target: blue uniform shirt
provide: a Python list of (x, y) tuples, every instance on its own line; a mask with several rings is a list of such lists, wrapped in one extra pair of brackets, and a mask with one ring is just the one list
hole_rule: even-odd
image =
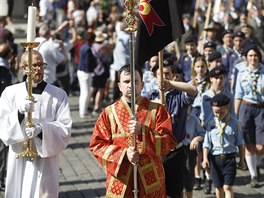
[(184, 76), (184, 82), (189, 82), (191, 78), (191, 67), (193, 63), (194, 57), (193, 58), (190, 54), (186, 53), (182, 55), (179, 60), (179, 68), (182, 69)]
[(234, 95), (236, 87), (237, 76), (239, 72), (245, 70), (247, 68), (247, 64), (244, 58), (239, 58), (234, 64), (234, 66), (232, 71), (231, 78), (233, 81), (233, 87), (231, 87), (232, 92)]
[[(211, 88), (212, 89), (207, 90), (202, 96), (201, 113), (199, 118), (204, 122), (204, 125), (205, 129), (208, 129), (208, 124), (212, 119), (213, 121), (214, 115), (210, 102), (211, 98), (212, 98), (216, 95), (215, 91)], [(223, 88), (221, 92), (221, 93), (226, 95), (226, 96), (230, 98), (230, 111), (232, 115), (236, 115), (234, 113), (233, 96), (230, 91), (224, 88)]]
[(195, 116), (191, 114), (190, 113), (187, 117), (185, 126), (186, 128), (186, 136), (184, 140), (181, 142), (186, 146), (190, 144), (194, 137), (199, 136), (200, 136), (204, 137), (205, 133), (205, 131), (200, 124), (200, 123), (199, 119)]
[[(255, 104), (264, 102), (264, 65), (262, 64), (260, 64), (258, 71), (254, 73), (255, 72), (250, 72), (247, 68), (243, 70), (238, 73), (236, 86), (235, 95), (235, 99), (242, 99)], [(258, 75), (256, 87), (254, 87), (254, 81), (253, 79), (254, 75)], [(256, 94), (254, 91), (256, 88)]]
[(234, 51), (231, 49), (229, 49), (223, 45), (221, 46), (216, 50), (222, 54), (222, 65), (226, 68), (228, 75), (230, 71), (229, 70), (229, 54)]
[[(211, 152), (214, 155), (227, 154), (232, 153), (236, 153), (238, 152), (238, 148), (237, 146), (244, 144), (244, 141), (241, 129), (239, 123), (239, 122), (236, 118), (232, 116), (228, 116), (228, 118), (224, 120), (219, 123), (217, 123), (216, 118), (209, 123), (209, 126), (210, 130), (206, 131), (206, 133), (204, 139), (203, 148), (208, 148)], [(225, 126), (223, 130), (225, 131), (221, 134), (220, 133), (221, 129), (219, 125), (220, 123), (220, 125), (224, 124)]]
[(238, 59), (240, 59), (242, 56), (242, 54), (235, 49), (234, 49), (232, 53), (231, 51), (228, 55), (229, 68), (228, 79), (231, 80), (232, 78), (233, 71), (236, 63)]
[[(176, 90), (171, 90), (165, 93), (165, 98), (167, 107), (167, 111), (168, 111), (170, 115), (172, 120), (172, 124), (173, 134), (179, 143), (180, 142), (185, 138), (185, 125), (187, 114), (187, 110), (188, 106), (192, 104), (194, 97), (191, 97), (186, 94), (188, 93), (178, 91)], [(151, 93), (149, 99), (152, 100), (159, 98), (159, 91), (156, 90)]]

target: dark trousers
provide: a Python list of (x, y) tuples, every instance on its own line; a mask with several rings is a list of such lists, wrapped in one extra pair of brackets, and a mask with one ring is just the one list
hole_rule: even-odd
[(3, 91), (7, 86), (11, 85), (12, 77), (9, 69), (8, 69), (4, 67), (0, 66), (0, 97)]
[(195, 173), (194, 171), (196, 164), (197, 151), (195, 150), (191, 150), (189, 149), (189, 145), (185, 146), (184, 147), (186, 155), (186, 164), (185, 168), (184, 183), (185, 190), (188, 192), (191, 192), (193, 189), (194, 184), (195, 180)]
[(0, 138), (0, 185), (3, 186), (1, 185), (5, 184), (6, 171), (7, 159), (8, 147), (6, 146), (5, 145)]
[(184, 175), (185, 169), (186, 160), (186, 156), (183, 145), (182, 147), (171, 152), (165, 157), (163, 165), (164, 167), (165, 173), (166, 189), (167, 195), (168, 197), (177, 198), (182, 198), (183, 194)]
[(68, 96), (70, 92), (70, 78), (69, 74), (64, 75), (66, 76), (58, 77), (57, 80), (57, 85), (64, 90), (67, 94)]
[[(6, 170), (7, 160), (8, 146), (7, 148), (0, 138), (0, 184), (1, 186), (5, 184)], [(1, 67), (0, 65), (0, 97), (2, 93), (7, 86), (11, 85), (11, 82), (12, 78), (9, 70), (4, 67)]]

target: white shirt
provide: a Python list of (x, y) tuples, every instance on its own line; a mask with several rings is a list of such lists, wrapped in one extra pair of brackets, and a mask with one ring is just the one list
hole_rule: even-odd
[(39, 5), (39, 10), (40, 8), (39, 15), (39, 16), (44, 17), (49, 20), (52, 20), (53, 18), (54, 10), (51, 2), (49, 1), (51, 0), (40, 0)]
[(67, 58), (63, 55), (65, 54), (59, 49), (57, 44), (51, 39), (48, 40), (42, 37), (37, 37), (35, 40), (35, 42), (40, 42), (39, 46), (36, 48), (42, 55), (44, 62), (47, 63), (47, 66), (45, 70), (44, 71), (44, 81), (51, 84), (54, 84), (56, 80), (56, 69), (57, 65), (63, 62)]

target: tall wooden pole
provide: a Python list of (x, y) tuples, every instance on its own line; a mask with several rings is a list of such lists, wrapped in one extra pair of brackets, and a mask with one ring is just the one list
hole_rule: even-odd
[(200, 0), (196, 0), (195, 9), (193, 18), (193, 22), (192, 25), (195, 30), (197, 26), (198, 9), (200, 4)]
[[(159, 69), (160, 73), (159, 71), (160, 74), (159, 79), (160, 77), (160, 82), (162, 85), (164, 81), (163, 74), (163, 50), (161, 50), (161, 52), (160, 50), (158, 54), (159, 60)], [(160, 91), (160, 98), (161, 104), (164, 104), (165, 101), (163, 100), (165, 100), (164, 91), (163, 89), (158, 90)]]
[(202, 33), (202, 41), (201, 39), (198, 46), (198, 50), (202, 55), (203, 53), (203, 46), (206, 41), (206, 32), (205, 30), (208, 26), (210, 21), (210, 17), (212, 8), (212, 0), (209, 0), (208, 5), (208, 6), (206, 14), (206, 18), (203, 32)]

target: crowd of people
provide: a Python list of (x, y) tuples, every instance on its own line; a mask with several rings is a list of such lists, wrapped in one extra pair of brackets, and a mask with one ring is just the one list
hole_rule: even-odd
[[(52, 177), (58, 173), (57, 157), (60, 151), (66, 147), (69, 140), (71, 123), (67, 96), (73, 94), (79, 96), (79, 119), (86, 119), (90, 116), (98, 117), (90, 144), (90, 149), (106, 171), (106, 192), (108, 196), (133, 197), (133, 167), (137, 165), (138, 173), (139, 197), (183, 197), (191, 198), (194, 190), (203, 190), (207, 194), (211, 193), (213, 184), (217, 197), (234, 197), (233, 188), (237, 168), (247, 171), (251, 174), (250, 186), (258, 189), (260, 176), (259, 169), (263, 165), (264, 149), (264, 128), (262, 123), (264, 111), (264, 66), (262, 57), (264, 53), (264, 2), (260, 0), (250, 1), (237, 0), (229, 1), (213, 1), (210, 23), (206, 24), (206, 13), (211, 1), (190, 1), (182, 17), (185, 34), (164, 48), (163, 71), (159, 68), (159, 58), (156, 54), (147, 61), (144, 68), (136, 69), (136, 117), (132, 116), (131, 109), (130, 60), (129, 33), (125, 31), (126, 26), (125, 19), (126, 13), (122, 0), (40, 0), (35, 2), (38, 9), (36, 35), (35, 41), (40, 43), (33, 51), (33, 64), (34, 70), (33, 91), (36, 101), (21, 100), (26, 94), (27, 81), (26, 74), (22, 80), (17, 74), (28, 65), (27, 52), (20, 54), (12, 32), (5, 27), (7, 22), (12, 23), (11, 16), (0, 18), (0, 78), (1, 82), (0, 121), (1, 126), (6, 126), (0, 135), (0, 188), (6, 190), (6, 197), (15, 197), (41, 195), (57, 196), (58, 192), (58, 181)], [(41, 157), (33, 167), (22, 158), (15, 163), (15, 157), (21, 152), (23, 141), (29, 138), (34, 139), (36, 149)], [(25, 126), (28, 113), (33, 113), (35, 125), (30, 127)], [(15, 174), (22, 177), (14, 184), (11, 179)], [(30, 181), (24, 177), (25, 172), (32, 172)], [(136, 136), (136, 146), (132, 146), (132, 136)], [(9, 157), (7, 176), (5, 172), (8, 153)], [(38, 176), (37, 169), (41, 169), (43, 180)], [(10, 189), (14, 185), (20, 185), (15, 191)], [(113, 88), (113, 97), (110, 98), (109, 90)], [(52, 175), (47, 171), (48, 167), (53, 169)], [(105, 102), (112, 105), (104, 107)], [(160, 91), (165, 92), (163, 99)], [(20, 191), (22, 185), (25, 192)]]

